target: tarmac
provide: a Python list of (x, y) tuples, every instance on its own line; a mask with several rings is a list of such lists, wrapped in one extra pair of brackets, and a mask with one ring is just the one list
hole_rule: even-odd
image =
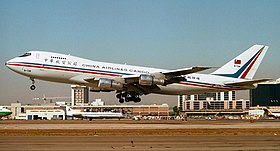
[(51, 121), (13, 121), (8, 120), (4, 121), (0, 121), (0, 150), (65, 150), (69, 151), (80, 150), (164, 150), (170, 150), (174, 151), (179, 150), (279, 150), (280, 146), (280, 120), (275, 120), (257, 121), (251, 122), (247, 120), (228, 120), (206, 121), (151, 121), (113, 120), (101, 120), (87, 121), (83, 120)]

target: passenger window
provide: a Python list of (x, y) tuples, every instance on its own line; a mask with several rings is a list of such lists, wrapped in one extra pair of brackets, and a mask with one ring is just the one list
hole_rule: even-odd
[(20, 56), (18, 57), (24, 57), (31, 56), (31, 53), (26, 53)]

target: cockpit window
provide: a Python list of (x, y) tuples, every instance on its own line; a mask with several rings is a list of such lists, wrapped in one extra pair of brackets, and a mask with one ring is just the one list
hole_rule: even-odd
[(26, 53), (20, 56), (18, 57), (24, 57), (31, 56), (31, 53)]

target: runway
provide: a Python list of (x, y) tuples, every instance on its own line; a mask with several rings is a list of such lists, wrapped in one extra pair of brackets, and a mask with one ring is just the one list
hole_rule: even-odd
[(9, 137), (1, 138), (0, 145), (2, 150), (8, 151), (11, 150), (65, 150), (69, 151), (86, 150), (154, 150), (170, 150), (174, 151), (183, 150), (247, 150), (279, 150), (279, 145), (280, 137), (268, 136), (259, 137), (251, 136), (236, 136), (232, 137), (224, 136), (158, 136), (116, 136), (112, 137), (108, 136), (87, 136), (78, 137), (52, 136), (47, 137), (37, 136), (31, 136), (27, 137)]
[(97, 121), (0, 121), (0, 144), (1, 150), (65, 150), (69, 151), (80, 150), (173, 150), (261, 150), (279, 150), (280, 146), (280, 121), (255, 121), (253, 124), (248, 121), (130, 121), (124, 120), (119, 121), (115, 120), (111, 121), (95, 120)]
[(136, 121), (137, 122), (119, 123), (98, 123), (90, 122), (86, 124), (84, 123), (81, 124), (77, 122), (78, 123), (66, 124), (62, 123), (52, 124), (48, 124), (47, 122), (43, 122), (40, 124), (31, 124), (33, 123), (27, 124), (20, 123), (18, 124), (1, 124), (1, 125), (0, 129), (5, 128), (5, 127), (9, 129), (65, 129), (93, 129), (91, 128), (100, 129), (153, 129), (197, 129), (195, 128), (204, 129), (222, 129), (243, 128), (251, 129), (254, 128), (279, 128), (280, 126), (280, 122), (275, 123), (267, 122), (258, 122), (254, 123), (244, 122), (238, 122), (240, 123), (232, 122), (234, 123), (226, 122), (222, 123), (216, 122), (211, 121), (206, 124), (207, 123), (195, 123), (191, 124), (186, 122), (167, 123), (161, 122), (163, 123), (140, 123)]

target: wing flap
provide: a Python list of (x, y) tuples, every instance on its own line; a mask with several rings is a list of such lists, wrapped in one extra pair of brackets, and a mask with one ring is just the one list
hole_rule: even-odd
[(162, 73), (167, 76), (175, 77), (183, 75), (185, 75), (198, 72), (206, 70), (211, 68), (213, 67), (194, 66), (196, 67), (194, 67), (186, 68), (174, 70), (170, 71), (164, 72)]

